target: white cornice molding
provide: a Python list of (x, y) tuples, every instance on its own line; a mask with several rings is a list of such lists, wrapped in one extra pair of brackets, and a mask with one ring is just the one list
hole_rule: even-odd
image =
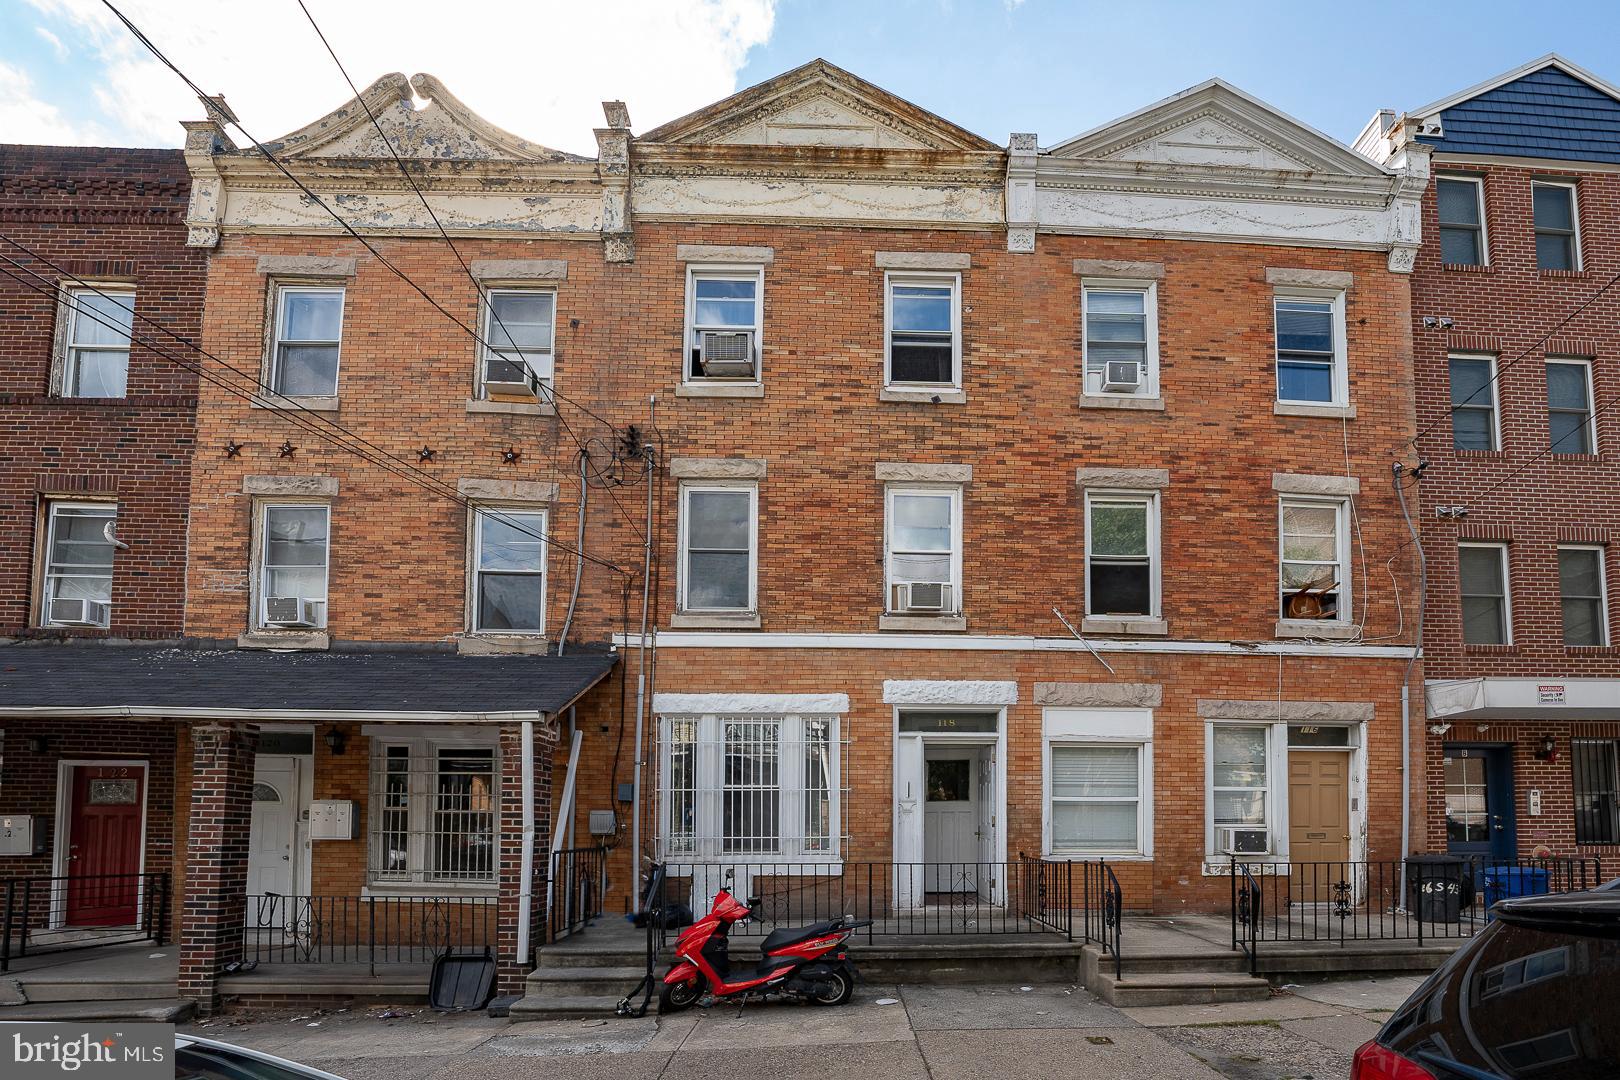
[[(873, 650), (955, 652), (1106, 652), (1174, 655), (1303, 656), (1406, 660), (1413, 654), (1410, 646), (1378, 645), (1277, 641), (1118, 640), (1032, 637), (1017, 635), (984, 635), (877, 632), (781, 633), (712, 632), (658, 632), (656, 640), (659, 648), (794, 650)], [(637, 634), (614, 634), (613, 641), (618, 648), (636, 647), (640, 640)]]
[(694, 693), (658, 693), (653, 695), (653, 712), (658, 715), (747, 714), (843, 714), (849, 711), (849, 696), (841, 693), (812, 694)]

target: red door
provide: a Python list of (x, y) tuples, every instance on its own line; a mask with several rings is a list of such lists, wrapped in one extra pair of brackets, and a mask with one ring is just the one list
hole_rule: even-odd
[(143, 824), (145, 767), (139, 765), (91, 764), (72, 767), (72, 801), (68, 825), (66, 875), (68, 879), (64, 921), (71, 926), (118, 926), (134, 924), (138, 918), (139, 878)]

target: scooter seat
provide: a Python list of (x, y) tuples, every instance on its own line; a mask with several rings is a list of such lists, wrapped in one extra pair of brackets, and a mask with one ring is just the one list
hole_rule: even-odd
[(840, 919), (816, 923), (798, 928), (783, 928), (772, 931), (764, 940), (761, 946), (762, 953), (767, 955), (775, 950), (817, 937), (824, 936), (835, 931), (842, 924)]

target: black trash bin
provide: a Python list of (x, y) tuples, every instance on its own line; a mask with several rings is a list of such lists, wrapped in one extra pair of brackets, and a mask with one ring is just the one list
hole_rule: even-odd
[(1455, 855), (1410, 855), (1406, 861), (1408, 908), (1426, 922), (1457, 923), (1460, 918), (1462, 909), (1471, 904), (1474, 885), (1467, 860)]

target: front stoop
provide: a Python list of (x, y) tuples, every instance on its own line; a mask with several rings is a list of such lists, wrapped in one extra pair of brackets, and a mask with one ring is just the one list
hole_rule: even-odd
[(1081, 958), (1085, 987), (1106, 1003), (1118, 1007), (1208, 1004), (1266, 1000), (1272, 991), (1268, 980), (1247, 974), (1246, 959), (1240, 954), (1225, 955), (1218, 953), (1123, 955), (1118, 978), (1115, 974), (1114, 958), (1095, 945), (1087, 945)]
[(645, 973), (644, 937), (609, 931), (603, 934), (585, 933), (539, 950), (537, 967), (527, 975), (524, 996), (510, 1005), (509, 1016), (513, 1021), (592, 1018), (614, 1013), (618, 1002), (636, 986)]
[(118, 1022), (146, 1022), (179, 1023), (191, 1018), (195, 1010), (194, 1002), (174, 998), (157, 999), (132, 999), (81, 1001), (58, 1001), (0, 1007), (0, 1021)]

